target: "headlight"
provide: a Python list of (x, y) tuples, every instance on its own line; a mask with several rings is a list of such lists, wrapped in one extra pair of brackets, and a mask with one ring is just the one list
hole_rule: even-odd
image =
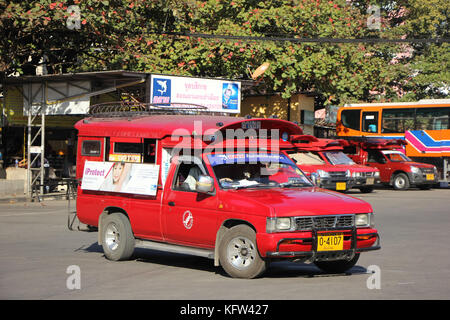
[(329, 177), (329, 173), (326, 171), (320, 169), (316, 171), (318, 172), (316, 173), (318, 173), (320, 177)]
[(292, 220), (292, 218), (288, 217), (285, 217), (281, 218), (268, 218), (266, 224), (266, 232), (268, 233), (284, 231), (289, 231), (291, 230), (293, 225)]
[(379, 178), (380, 177), (380, 173), (381, 172), (377, 171), (374, 173), (374, 177)]
[(353, 172), (352, 177), (357, 178), (355, 177), (360, 177), (361, 176), (361, 172)]
[(366, 213), (362, 214), (356, 214), (355, 219), (355, 223), (356, 227), (374, 227), (374, 222), (373, 213)]
[(352, 175), (350, 170), (346, 170), (346, 177), (351, 177), (351, 175)]
[(421, 174), (421, 172), (420, 168), (413, 166), (411, 166), (411, 171), (416, 174)]

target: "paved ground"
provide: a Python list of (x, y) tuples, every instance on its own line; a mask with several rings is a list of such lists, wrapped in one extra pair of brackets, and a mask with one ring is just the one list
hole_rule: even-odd
[[(263, 278), (251, 280), (230, 279), (220, 268), (213, 267), (211, 260), (183, 255), (172, 254), (140, 249), (136, 251), (136, 259), (124, 262), (110, 262), (103, 257), (102, 249), (96, 243), (97, 233), (74, 232), (67, 229), (67, 201), (46, 201), (43, 205), (38, 203), (0, 203), (0, 299), (175, 299), (252, 300), (321, 299), (450, 299), (450, 252), (449, 248), (450, 212), (450, 189), (436, 189), (429, 191), (410, 190), (402, 193), (389, 190), (376, 190), (372, 194), (351, 193), (351, 195), (364, 199), (372, 204), (376, 213), (376, 223), (382, 238), (382, 250), (364, 254), (348, 276), (325, 276), (312, 265), (289, 263), (274, 263)], [(81, 274), (80, 289), (70, 290), (74, 273), (72, 266), (78, 267)], [(380, 288), (369, 289), (368, 284), (375, 288), (378, 282), (367, 273), (368, 269), (379, 270)]]

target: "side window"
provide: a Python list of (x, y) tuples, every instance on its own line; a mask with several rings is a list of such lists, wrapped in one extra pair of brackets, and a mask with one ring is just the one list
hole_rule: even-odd
[(348, 128), (356, 130), (360, 130), (360, 118), (361, 110), (357, 109), (358, 110), (343, 110), (341, 114), (341, 120), (343, 125)]
[(97, 157), (100, 156), (101, 152), (101, 141), (95, 140), (85, 140), (84, 142), (83, 140), (81, 154), (83, 156), (93, 156)]
[(362, 127), (362, 131), (372, 133), (377, 133), (378, 131), (378, 112), (363, 112)]
[(379, 151), (375, 150), (376, 151), (368, 151), (368, 162), (377, 163), (386, 163), (386, 159), (384, 157)]
[(382, 132), (387, 133), (403, 133), (408, 130), (414, 130), (415, 114), (415, 109), (409, 108), (399, 108), (397, 109), (384, 109), (382, 113)]
[(196, 184), (198, 180), (199, 176), (203, 174), (203, 172), (200, 167), (196, 164), (192, 162), (186, 161), (182, 161), (179, 165), (176, 176), (174, 182), (173, 189), (176, 190), (182, 191), (195, 192), (196, 188)]

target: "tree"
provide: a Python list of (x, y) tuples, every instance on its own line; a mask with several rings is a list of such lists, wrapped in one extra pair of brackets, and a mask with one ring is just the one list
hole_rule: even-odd
[[(372, 30), (367, 27), (367, 2), (339, 0), (220, 0), (150, 1), (130, 0), (53, 2), (49, 0), (22, 2), (16, 0), (8, 3), (0, 2), (0, 25), (5, 36), (0, 40), (0, 73), (4, 76), (13, 72), (30, 75), (44, 54), (48, 57), (47, 65), (51, 73), (121, 69), (193, 76), (248, 79), (248, 72), (265, 62), (270, 62), (270, 67), (263, 76), (260, 89), (266, 92), (281, 92), (286, 99), (296, 92), (316, 92), (326, 104), (385, 99), (397, 99), (399, 90), (409, 93), (417, 91), (412, 97), (430, 94), (430, 88), (440, 87), (438, 83), (430, 84), (440, 63), (448, 63), (448, 47), (414, 46), (414, 57), (400, 58), (396, 55), (403, 50), (403, 44), (328, 43), (285, 41), (274, 40), (283, 37), (296, 39), (319, 38), (344, 38), (389, 37), (415, 35), (419, 25), (423, 36), (444, 35), (446, 4), (438, 4), (440, 15), (432, 19), (422, 19), (419, 13), (424, 10), (430, 16), (436, 12), (415, 0), (410, 7), (407, 1), (382, 1), (382, 30)], [(69, 8), (74, 4), (79, 10), (79, 28), (68, 28), (67, 21), (72, 18)], [(429, 33), (430, 25), (434, 26), (436, 33)], [(448, 84), (448, 74), (442, 78)], [(434, 4), (438, 0), (425, 0)]]

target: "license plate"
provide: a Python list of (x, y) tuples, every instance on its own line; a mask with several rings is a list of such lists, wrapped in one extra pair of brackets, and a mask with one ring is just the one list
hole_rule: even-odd
[(366, 184), (370, 185), (374, 184), (374, 178), (367, 178), (366, 180)]
[(317, 251), (334, 251), (343, 250), (343, 246), (344, 238), (343, 233), (326, 233), (328, 234), (318, 235), (317, 244)]
[(336, 190), (346, 190), (346, 183), (344, 182), (337, 182), (336, 185)]
[(434, 180), (434, 174), (426, 174), (426, 180)]

